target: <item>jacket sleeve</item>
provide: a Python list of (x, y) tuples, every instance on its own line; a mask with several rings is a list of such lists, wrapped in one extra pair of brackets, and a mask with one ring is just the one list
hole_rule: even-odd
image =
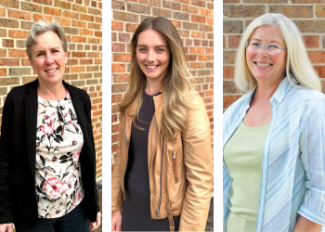
[(1, 129), (0, 148), (0, 224), (11, 223), (13, 222), (13, 219), (11, 211), (11, 200), (9, 186), (9, 161), (11, 141), (12, 138), (11, 133), (13, 129), (12, 118), (12, 112), (13, 106), (12, 99), (10, 93), (9, 93), (6, 99), (4, 106), (2, 117)]
[(304, 200), (304, 202), (299, 209), (298, 213), (309, 220), (320, 225), (325, 225), (325, 205), (324, 201), (325, 197), (325, 129), (325, 101), (322, 99), (315, 104), (309, 114), (303, 119), (301, 124), (302, 130), (300, 138), (300, 147), (302, 160), (306, 173), (306, 181), (305, 185), (307, 189)]
[(119, 132), (119, 141), (117, 147), (117, 151), (114, 157), (113, 171), (112, 174), (112, 185), (111, 210), (112, 212), (119, 209), (122, 209), (123, 203), (123, 197), (122, 190), (120, 184), (120, 172), (121, 152), (120, 148), (121, 138), (122, 129), (123, 129), (122, 123), (123, 119), (121, 117)]
[(213, 173), (213, 162), (211, 144), (210, 124), (203, 100), (197, 95), (193, 101), (197, 106), (193, 108), (189, 108), (187, 118), (188, 127), (183, 136), (184, 159), (186, 170), (186, 177), (188, 184), (183, 203), (180, 222), (179, 231), (205, 231), (205, 228), (208, 215), (212, 191)]

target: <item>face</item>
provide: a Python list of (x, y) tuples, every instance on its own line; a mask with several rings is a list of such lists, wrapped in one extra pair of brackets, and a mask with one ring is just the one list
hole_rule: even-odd
[(136, 49), (136, 57), (138, 64), (140, 68), (147, 78), (147, 81), (156, 80), (161, 82), (167, 73), (168, 67), (170, 60), (170, 52), (166, 41), (162, 35), (158, 32), (154, 30), (148, 29), (139, 34), (138, 39), (138, 43)]
[[(259, 50), (256, 54), (246, 50), (246, 59), (247, 65), (250, 71), (258, 83), (259, 82), (266, 81), (271, 83), (275, 83), (281, 81), (285, 77), (286, 59), (286, 50), (281, 50), (278, 54), (274, 55), (270, 55), (266, 53), (264, 47)], [(250, 44), (255, 43), (253, 42), (259, 43), (264, 46), (268, 45), (274, 45), (280, 48), (285, 48), (286, 46), (280, 30), (277, 26), (260, 26), (254, 30), (250, 38)]]
[(32, 46), (31, 49), (32, 55), (30, 61), (31, 65), (36, 73), (38, 74), (39, 81), (44, 83), (50, 85), (56, 84), (61, 82), (64, 74), (65, 68), (67, 61), (67, 52), (64, 52), (61, 41), (57, 35), (52, 31), (48, 31), (44, 33), (37, 36), (37, 43)]

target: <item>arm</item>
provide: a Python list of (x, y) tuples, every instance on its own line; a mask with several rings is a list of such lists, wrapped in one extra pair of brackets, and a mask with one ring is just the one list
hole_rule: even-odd
[[(310, 225), (311, 222), (321, 225), (325, 225), (325, 209), (324, 205), (325, 193), (325, 124), (325, 100), (319, 100), (312, 108), (307, 116), (301, 120), (301, 124), (300, 126), (302, 130), (299, 143), (301, 152), (301, 157), (306, 173), (306, 181), (305, 185), (307, 188), (303, 203), (297, 212), (305, 219), (299, 219), (298, 224), (297, 222), (298, 229), (303, 225)], [(310, 222), (306, 223), (307, 218)]]
[(321, 230), (322, 226), (311, 221), (307, 219), (302, 216), (300, 216), (296, 225), (293, 231), (291, 232), (319, 232)]
[(186, 168), (186, 177), (188, 184), (183, 203), (180, 222), (179, 231), (204, 231), (206, 224), (211, 198), (213, 175), (213, 164), (211, 144), (210, 124), (203, 101), (199, 96), (195, 96), (195, 101), (198, 105), (197, 107), (188, 109), (188, 128), (182, 136), (184, 153), (184, 160)]
[(11, 211), (11, 202), (9, 186), (8, 179), (9, 181), (9, 161), (11, 141), (12, 137), (11, 134), (13, 129), (13, 125), (12, 121), (13, 109), (12, 111), (13, 106), (12, 99), (10, 93), (7, 96), (3, 111), (1, 128), (0, 151), (0, 223), (2, 227), (8, 225), (12, 227), (13, 218)]

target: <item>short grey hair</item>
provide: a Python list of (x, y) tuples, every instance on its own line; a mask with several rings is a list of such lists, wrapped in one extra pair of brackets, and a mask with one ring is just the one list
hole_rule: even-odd
[(234, 77), (236, 85), (239, 89), (245, 92), (251, 91), (257, 84), (248, 67), (246, 61), (246, 43), (250, 38), (255, 29), (261, 26), (267, 25), (272, 26), (277, 26), (281, 32), (287, 48), (286, 63), (286, 75), (289, 81), (293, 84), (290, 74), (294, 76), (298, 82), (300, 84), (305, 87), (321, 91), (321, 83), (317, 73), (310, 61), (302, 38), (298, 28), (291, 20), (282, 14), (278, 13), (266, 13), (251, 22), (243, 34), (237, 51), (235, 65), (235, 73)]
[(26, 40), (26, 52), (30, 60), (32, 58), (31, 49), (32, 46), (37, 43), (37, 39), (38, 35), (42, 34), (48, 31), (52, 31), (57, 34), (57, 35), (61, 41), (61, 42), (64, 52), (67, 52), (67, 44), (63, 27), (57, 20), (53, 20), (52, 22), (48, 22), (39, 20), (40, 21), (35, 22), (32, 26)]

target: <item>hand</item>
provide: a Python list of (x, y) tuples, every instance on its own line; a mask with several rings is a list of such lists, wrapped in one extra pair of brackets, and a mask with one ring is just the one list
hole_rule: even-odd
[(121, 211), (120, 210), (116, 210), (112, 212), (111, 229), (111, 231), (121, 231), (122, 217)]
[(7, 224), (0, 224), (0, 232), (13, 232), (13, 223), (9, 223)]
[(97, 214), (96, 221), (94, 222), (90, 222), (89, 220), (89, 227), (91, 231), (92, 231), (98, 228), (101, 223), (101, 214), (99, 211)]

